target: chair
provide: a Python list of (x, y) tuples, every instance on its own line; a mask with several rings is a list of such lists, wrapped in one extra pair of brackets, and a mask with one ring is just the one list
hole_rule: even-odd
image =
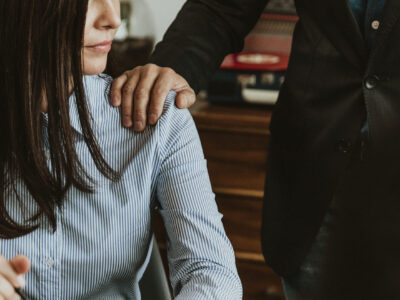
[(143, 300), (172, 300), (168, 282), (161, 257), (157, 242), (154, 236), (154, 239), (152, 251), (148, 266), (147, 267), (139, 284), (142, 297)]

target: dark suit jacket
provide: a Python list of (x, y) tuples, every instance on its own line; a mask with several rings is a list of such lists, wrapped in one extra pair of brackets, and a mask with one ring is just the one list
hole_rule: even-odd
[[(400, 0), (388, 0), (375, 45), (369, 54), (358, 26), (352, 14), (347, 0), (297, 0), (296, 5), (300, 19), (295, 29), (293, 45), (289, 67), (271, 123), (271, 146), (267, 169), (266, 196), (264, 201), (262, 238), (264, 255), (267, 263), (283, 276), (287, 276), (295, 272), (307, 253), (339, 182), (350, 162), (352, 155), (358, 155), (361, 128), (367, 117), (370, 128), (367, 156), (374, 174), (380, 174), (379, 179), (398, 177), (400, 145)], [(266, 0), (189, 0), (169, 29), (163, 41), (157, 46), (151, 61), (161, 65), (171, 67), (184, 76), (196, 90), (203, 88), (226, 54), (240, 50), (245, 36), (257, 20), (267, 2)]]

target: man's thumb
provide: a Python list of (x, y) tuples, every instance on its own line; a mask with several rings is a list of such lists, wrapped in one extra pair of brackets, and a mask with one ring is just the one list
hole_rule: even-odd
[(188, 108), (192, 105), (193, 105), (196, 100), (196, 95), (192, 89), (190, 88), (189, 88), (177, 92), (176, 101), (177, 106), (182, 109), (183, 108)]

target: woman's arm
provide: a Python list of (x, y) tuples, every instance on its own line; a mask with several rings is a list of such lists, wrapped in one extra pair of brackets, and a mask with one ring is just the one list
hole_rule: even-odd
[(226, 235), (221, 220), (222, 215), (218, 211), (213, 194), (199, 137), (192, 118), (187, 110), (176, 109), (174, 95), (170, 94), (166, 102), (164, 113), (157, 126), (160, 139), (159, 149), (160, 149), (161, 164), (157, 187), (157, 195), (160, 206), (160, 213), (164, 221), (168, 238), (168, 257), (170, 269), (170, 276), (174, 291), (175, 299), (194, 299), (198, 300), (207, 299), (242, 299), (242, 289), (240, 280), (237, 273), (234, 254), (231, 244)]

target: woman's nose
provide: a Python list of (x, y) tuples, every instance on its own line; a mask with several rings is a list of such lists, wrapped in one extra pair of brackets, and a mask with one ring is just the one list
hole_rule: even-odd
[(98, 19), (98, 26), (107, 29), (115, 29), (119, 27), (121, 25), (120, 8), (119, 0), (102, 0), (102, 10), (100, 15)]

